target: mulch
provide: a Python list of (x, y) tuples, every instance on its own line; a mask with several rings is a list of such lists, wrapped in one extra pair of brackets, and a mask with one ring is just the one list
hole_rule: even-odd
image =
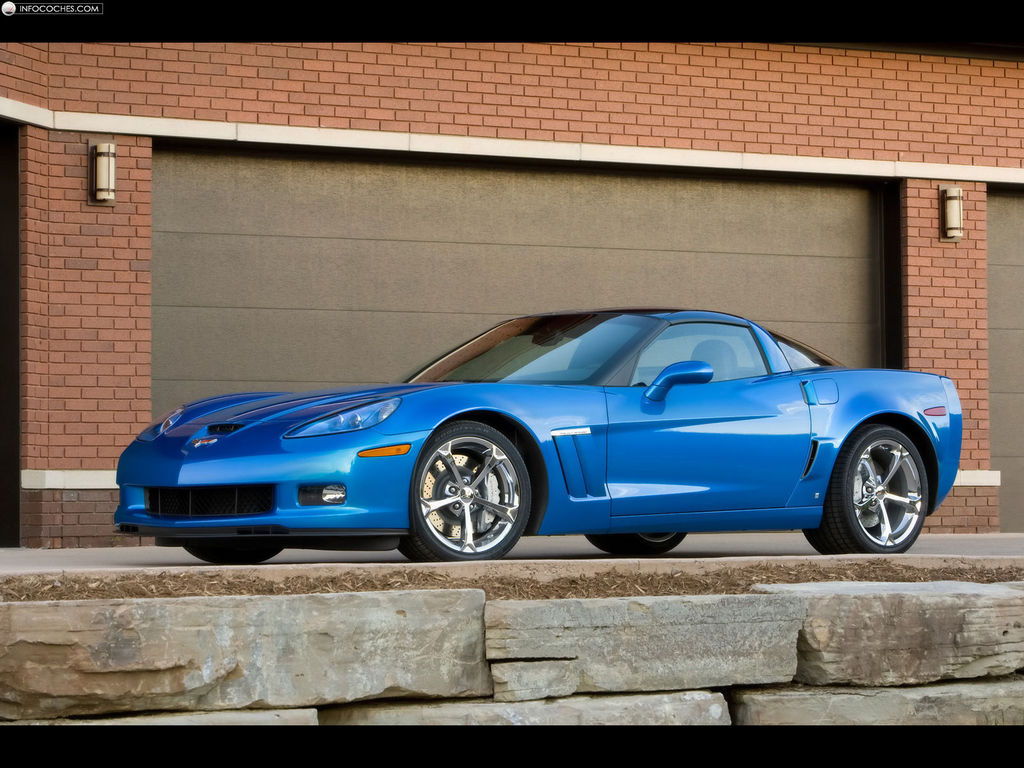
[(925, 567), (880, 561), (837, 561), (824, 562), (800, 561), (742, 564), (705, 573), (679, 572), (650, 573), (609, 571), (545, 580), (501, 574), (467, 577), (421, 569), (358, 570), (268, 578), (253, 570), (155, 572), (151, 570), (100, 576), (94, 574), (30, 575), (0, 577), (0, 602), (239, 595), (275, 595), (427, 589), (483, 589), (489, 599), (527, 600), (667, 595), (746, 594), (754, 584), (835, 581), (903, 582), (958, 581), (981, 583), (1024, 581), (1024, 567), (997, 567), (971, 564)]

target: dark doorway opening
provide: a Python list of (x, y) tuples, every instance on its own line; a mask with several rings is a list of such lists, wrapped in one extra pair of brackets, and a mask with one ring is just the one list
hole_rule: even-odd
[(0, 376), (0, 546), (15, 547), (20, 545), (20, 337), (19, 314), (20, 285), (19, 252), (19, 191), (18, 152), (19, 128), (17, 124), (0, 121), (0, 365), (3, 372)]

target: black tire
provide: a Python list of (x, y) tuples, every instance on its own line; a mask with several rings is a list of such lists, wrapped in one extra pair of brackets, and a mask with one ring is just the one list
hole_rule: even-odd
[(282, 551), (283, 547), (268, 546), (254, 547), (212, 545), (190, 545), (183, 546), (186, 552), (203, 561), (217, 565), (255, 565), (270, 559)]
[(610, 554), (621, 555), (634, 555), (639, 556), (664, 554), (675, 548), (685, 537), (687, 533), (655, 533), (653, 534), (626, 534), (586, 535), (586, 539), (597, 548)]
[(881, 425), (865, 425), (853, 433), (844, 444), (837, 458), (824, 503), (821, 527), (802, 531), (808, 541), (820, 554), (893, 554), (905, 552), (912, 546), (920, 534), (928, 508), (929, 493), (927, 472), (919, 450), (909, 438), (899, 430)]
[[(501, 558), (513, 548), (526, 528), (531, 508), (531, 482), (525, 462), (511, 440), (494, 428), (478, 422), (460, 421), (443, 427), (424, 444), (412, 478), (410, 497), (410, 535), (402, 537), (398, 550), (412, 561), (475, 561)], [(466, 526), (467, 505), (470, 526)]]

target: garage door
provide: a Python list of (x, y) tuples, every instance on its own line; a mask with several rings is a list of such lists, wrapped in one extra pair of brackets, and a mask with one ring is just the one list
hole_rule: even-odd
[(705, 178), (638, 172), (590, 172), (567, 168), (406, 162), (353, 156), (277, 154), (161, 148), (154, 154), (153, 399), (156, 413), (188, 399), (221, 392), (250, 389), (310, 389), (338, 384), (397, 380), (420, 363), (505, 318), (523, 313), (594, 307), (662, 306), (716, 309), (752, 317), (821, 349), (852, 365), (878, 365), (878, 242), (875, 193), (867, 187)]
[(1000, 518), (1002, 531), (1024, 532), (1024, 511), (1019, 502), (1024, 494), (1024, 371), (1024, 304), (1020, 301), (1024, 293), (1024, 195), (999, 194), (991, 193), (988, 198), (988, 265), (990, 350), (991, 446), (993, 468), (1001, 471), (1000, 504)]

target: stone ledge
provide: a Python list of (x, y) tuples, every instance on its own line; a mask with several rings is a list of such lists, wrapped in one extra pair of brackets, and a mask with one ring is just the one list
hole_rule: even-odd
[(253, 596), (34, 603), (0, 603), (0, 718), (17, 720), (140, 711), (308, 707), (378, 697), (471, 697), (491, 694), (491, 679), (484, 656), (482, 635), (484, 592), (477, 590), (439, 590), (275, 596)]
[(318, 713), (316, 709), (304, 709), (254, 710), (233, 710), (210, 712), (181, 712), (141, 715), (126, 717), (16, 721), (12, 723), (0, 722), (0, 726), (5, 725), (100, 725), (221, 725), (318, 725)]
[[(816, 716), (863, 722), (1015, 722), (1024, 708), (1024, 677), (1011, 673), (1024, 667), (1024, 583), (842, 583), (757, 586), (757, 594), (486, 602), (481, 590), (441, 590), (0, 604), (0, 719), (78, 724), (82, 718), (145, 711), (138, 717), (104, 717), (101, 722), (233, 722), (297, 717), (306, 722), (316, 706), (323, 722), (507, 723), (730, 723), (723, 695), (705, 688), (731, 688), (736, 722), (807, 721)], [(970, 678), (1003, 678), (890, 690), (878, 687)], [(763, 687), (795, 678), (815, 686)]]
[(1015, 675), (997, 680), (965, 681), (906, 688), (795, 687), (774, 690), (762, 689), (734, 691), (730, 696), (733, 722), (738, 725), (858, 725), (875, 724), (900, 725), (1024, 725), (1024, 676)]
[(780, 585), (757, 585), (757, 592), (798, 596), (807, 599), (807, 614), (799, 634), (799, 663), (795, 679), (799, 682), (818, 685), (850, 684), (867, 686), (920, 684), (943, 680), (1007, 675), (1024, 666), (1024, 591), (1008, 585), (955, 582), (894, 583), (825, 582), (810, 584)]
[(535, 601), (489, 601), (485, 610), (486, 652), (496, 679), (496, 699), (512, 700), (579, 693), (682, 690), (738, 684), (746, 681), (789, 682), (796, 671), (796, 636), (806, 611), (801, 596), (773, 595), (780, 599), (765, 600), (770, 595), (718, 595)]
[(613, 723), (623, 725), (730, 725), (729, 712), (721, 693), (703, 691), (631, 695), (580, 696), (544, 700), (500, 703), (488, 700), (459, 702), (379, 703), (350, 705), (321, 710), (320, 719), (322, 725), (598, 725)]

